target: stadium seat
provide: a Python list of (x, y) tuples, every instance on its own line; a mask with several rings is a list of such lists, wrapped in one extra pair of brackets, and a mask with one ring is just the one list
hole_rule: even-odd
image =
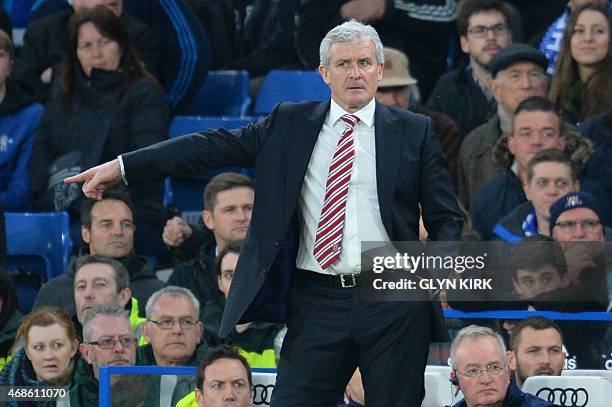
[(609, 404), (612, 399), (612, 383), (603, 377), (581, 376), (534, 376), (527, 379), (523, 386), (523, 391), (534, 395), (549, 402), (563, 407), (568, 406), (582, 406), (586, 407), (595, 406), (605, 406)]
[(23, 312), (29, 312), (33, 303), (40, 285), (50, 279), (63, 273), (67, 267), (72, 251), (72, 243), (69, 225), (69, 218), (67, 212), (55, 212), (51, 213), (5, 213), (7, 244), (7, 259), (6, 270), (13, 273), (13, 278), (19, 294), (19, 303)]
[(274, 108), (278, 103), (283, 102), (324, 101), (330, 99), (330, 90), (327, 84), (323, 80), (318, 72), (314, 71), (289, 71), (273, 70), (268, 73), (262, 85), (256, 98), (254, 112), (259, 115), (265, 115), (271, 113)]
[[(190, 223), (195, 223), (199, 218), (204, 207), (203, 202), (203, 189), (212, 177), (223, 172), (236, 172), (254, 177), (254, 170), (240, 167), (225, 167), (218, 170), (184, 177), (170, 178), (166, 180), (165, 187), (164, 203), (168, 206), (174, 205), (180, 212), (184, 220)], [(257, 119), (253, 117), (214, 117), (192, 116), (178, 116), (172, 121), (169, 132), (169, 137), (173, 138), (203, 130), (214, 128), (224, 128), (229, 130), (241, 127)]]
[(207, 79), (187, 107), (182, 112), (191, 115), (218, 116), (241, 116), (245, 115), (250, 105), (251, 101), (249, 94), (249, 76), (247, 71), (231, 71), (209, 71)]

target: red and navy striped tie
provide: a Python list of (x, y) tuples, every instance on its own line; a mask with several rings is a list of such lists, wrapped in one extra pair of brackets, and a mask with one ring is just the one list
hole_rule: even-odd
[(316, 235), (313, 254), (322, 269), (326, 269), (339, 259), (341, 252), (341, 246), (345, 216), (345, 211), (349, 185), (355, 154), (354, 145), (353, 130), (360, 118), (353, 115), (347, 114), (340, 118), (347, 126), (338, 143), (329, 169), (324, 200)]

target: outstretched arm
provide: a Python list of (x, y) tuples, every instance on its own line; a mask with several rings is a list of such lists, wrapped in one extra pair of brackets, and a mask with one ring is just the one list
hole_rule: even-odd
[(64, 183), (84, 183), (82, 189), (85, 196), (95, 199), (101, 199), (104, 190), (122, 181), (119, 159), (115, 159), (105, 163), (89, 169), (77, 175), (65, 179)]

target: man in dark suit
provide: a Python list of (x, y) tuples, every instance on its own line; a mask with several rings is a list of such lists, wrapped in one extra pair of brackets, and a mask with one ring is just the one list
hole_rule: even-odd
[(121, 181), (134, 183), (223, 166), (256, 166), (257, 182), (250, 228), (242, 248), (219, 333), (224, 337), (236, 324), (251, 321), (288, 322), (288, 331), (283, 344), (272, 406), (334, 406), (357, 365), (361, 370), (368, 406), (420, 406), (424, 393), (424, 370), (430, 338), (440, 314), (439, 305), (424, 295), (402, 302), (365, 300), (359, 290), (361, 265), (360, 242), (418, 240), (419, 205), (431, 240), (458, 240), (462, 223), (444, 158), (428, 118), (376, 103), (374, 97), (384, 66), (383, 47), (375, 30), (352, 20), (331, 30), (322, 42), (320, 74), (333, 91), (330, 103), (280, 104), (267, 119), (232, 133), (222, 130), (191, 135), (130, 153), (71, 178), (66, 182), (84, 182), (83, 193), (96, 198), (104, 188)]

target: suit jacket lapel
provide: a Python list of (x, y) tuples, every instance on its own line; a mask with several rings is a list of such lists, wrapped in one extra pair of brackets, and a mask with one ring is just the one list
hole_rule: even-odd
[(288, 140), (289, 146), (287, 180), (287, 198), (286, 202), (290, 205), (291, 215), (298, 200), (303, 184), (309, 161), (330, 106), (330, 102), (317, 104), (315, 108), (305, 113), (305, 119), (300, 122), (300, 127), (294, 128), (294, 132)]
[(390, 239), (393, 239), (392, 214), (390, 209), (392, 205), (394, 191), (397, 181), (402, 138), (396, 123), (397, 120), (386, 106), (377, 102), (375, 112), (375, 130), (376, 164), (377, 192), (382, 220)]

